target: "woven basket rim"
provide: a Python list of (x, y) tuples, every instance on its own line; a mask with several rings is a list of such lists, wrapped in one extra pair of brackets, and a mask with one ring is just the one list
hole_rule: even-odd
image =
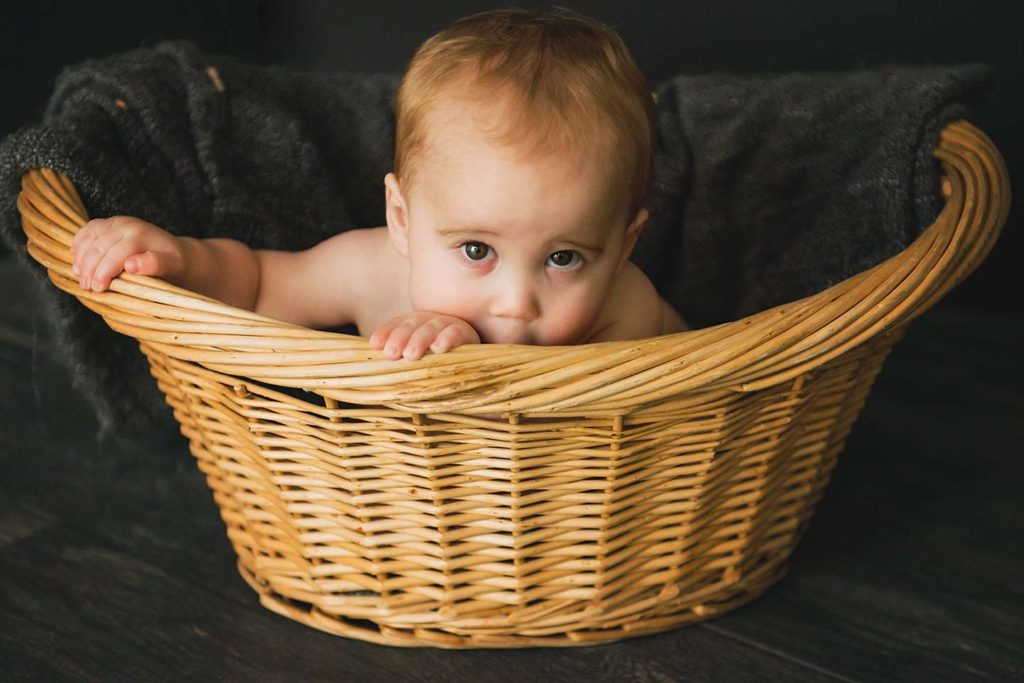
[(1008, 214), (1010, 191), (1004, 160), (985, 134), (965, 120), (944, 127), (935, 155), (942, 165), (947, 200), (937, 219), (914, 242), (890, 259), (807, 297), (715, 326), (644, 339), (603, 342), (574, 346), (468, 345), (413, 361), (389, 361), (360, 336), (305, 328), (234, 307), (151, 277), (121, 273), (104, 292), (83, 291), (71, 271), (70, 240), (89, 217), (71, 180), (46, 168), (26, 172), (18, 202), (31, 256), (43, 265), (55, 285), (104, 317), (112, 328), (149, 344), (173, 357), (195, 361), (213, 370), (285, 386), (300, 387), (334, 400), (393, 406), (416, 412), (455, 410), (471, 413), (555, 412), (582, 409), (623, 413), (664, 396), (666, 391), (751, 391), (784, 381), (823, 364), (856, 345), (905, 324), (925, 310), (974, 269), (989, 252)]

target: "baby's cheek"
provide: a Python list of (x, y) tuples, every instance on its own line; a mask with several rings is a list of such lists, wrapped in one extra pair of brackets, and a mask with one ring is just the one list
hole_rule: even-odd
[(542, 333), (543, 338), (538, 342), (544, 345), (573, 345), (585, 342), (597, 317), (598, 311), (577, 307), (573, 307), (562, 310), (545, 321), (545, 327)]
[(432, 311), (468, 320), (473, 312), (472, 302), (466, 297), (467, 288), (454, 285), (445, 281), (440, 277), (423, 278), (411, 288), (410, 301), (414, 310), (419, 311)]

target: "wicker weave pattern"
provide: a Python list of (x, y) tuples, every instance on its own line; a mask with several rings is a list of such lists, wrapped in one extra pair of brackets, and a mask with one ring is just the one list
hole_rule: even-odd
[[(983, 133), (961, 121), (947, 128), (936, 154), (945, 168), (947, 205), (934, 225), (901, 254), (821, 293), (732, 323), (665, 337), (571, 347), (470, 346), (412, 363), (385, 361), (362, 338), (309, 330), (245, 312), (146, 277), (122, 274), (103, 294), (80, 290), (71, 270), (70, 240), (87, 215), (70, 181), (45, 169), (26, 174), (19, 202), (32, 256), (47, 268), (52, 282), (104, 317), (113, 329), (137, 338), (212, 489), (239, 560), (239, 570), (270, 609), (329, 632), (388, 644), (481, 647), (584, 644), (658, 631), (727, 611), (759, 595), (780, 577), (890, 348), (908, 323), (975, 268), (991, 248), (1009, 209), (1009, 190), (1002, 159)], [(279, 387), (304, 387), (308, 399), (294, 398)]]

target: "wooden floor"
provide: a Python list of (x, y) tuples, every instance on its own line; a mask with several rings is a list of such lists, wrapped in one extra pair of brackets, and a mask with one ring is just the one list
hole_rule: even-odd
[(24, 278), (9, 259), (0, 260), (0, 529), (0, 681), (489, 681), (951, 681), (1024, 679), (1024, 557), (1022, 349), (1024, 322), (981, 317), (941, 306), (914, 323), (885, 366), (811, 525), (793, 556), (787, 576), (762, 598), (720, 619), (667, 633), (589, 648), (471, 651), (390, 648), (329, 636), (264, 610), (238, 574), (216, 507), (180, 436), (172, 429), (131, 443), (97, 442), (95, 421), (85, 400), (72, 390)]

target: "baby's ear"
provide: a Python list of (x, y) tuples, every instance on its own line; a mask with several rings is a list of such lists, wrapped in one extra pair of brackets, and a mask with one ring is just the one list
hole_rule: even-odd
[(642, 231), (649, 217), (649, 212), (644, 208), (640, 208), (635, 217), (626, 230), (619, 266), (620, 268), (631, 254)]
[(386, 199), (386, 218), (389, 237), (394, 247), (402, 256), (408, 258), (408, 230), (407, 219), (408, 213), (406, 204), (399, 185), (398, 180), (394, 173), (388, 173), (384, 178)]

